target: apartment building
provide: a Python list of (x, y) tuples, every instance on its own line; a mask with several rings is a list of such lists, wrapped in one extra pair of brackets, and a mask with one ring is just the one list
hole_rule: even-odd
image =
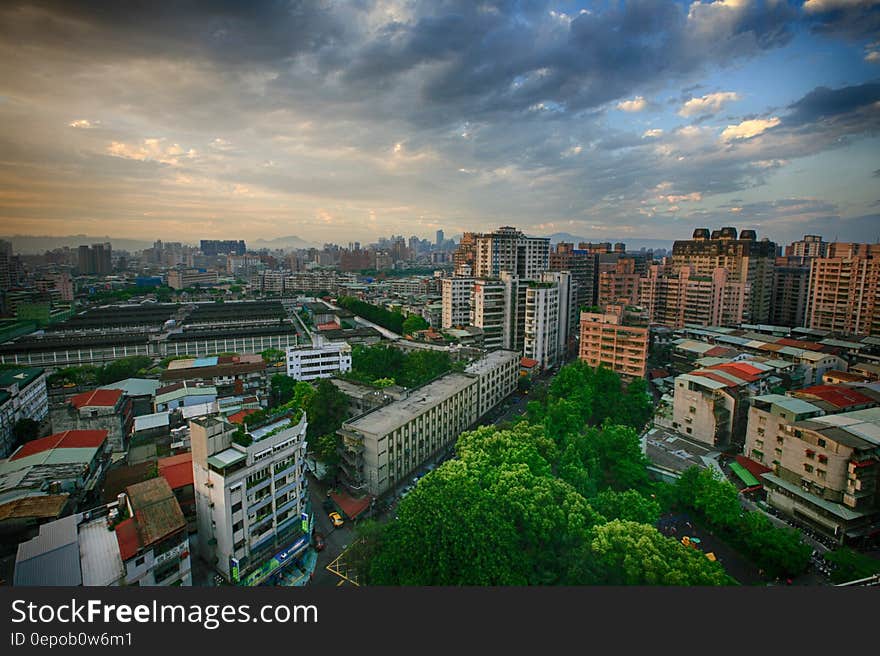
[(504, 286), (504, 310), (502, 348), (522, 353), (524, 348), (525, 334), (526, 301), (528, 282), (520, 279), (520, 277), (509, 272), (501, 272), (500, 279)]
[(218, 284), (218, 275), (216, 271), (192, 268), (176, 268), (168, 271), (167, 278), (167, 285), (173, 289), (179, 290), (197, 286), (212, 286)]
[(159, 477), (128, 486), (115, 502), (42, 525), (36, 537), (19, 545), (15, 563), (14, 586), (157, 586), (192, 585), (190, 549), (184, 516), (166, 480)]
[(578, 307), (576, 297), (576, 282), (569, 271), (548, 271), (540, 274), (539, 280), (544, 283), (548, 283), (555, 286), (558, 291), (558, 317), (557, 350), (559, 359), (564, 359), (570, 350), (574, 354), (575, 335), (578, 330)]
[(442, 319), (441, 328), (446, 329), (470, 324), (471, 304), (471, 298), (475, 282), (475, 278), (455, 277), (441, 279), (442, 311)]
[(821, 236), (817, 235), (805, 235), (803, 239), (798, 241), (793, 242), (785, 247), (784, 254), (785, 257), (809, 258), (818, 257), (825, 257), (827, 251), (828, 243), (823, 241)]
[(257, 395), (262, 398), (266, 397), (268, 390), (268, 377), (265, 363), (259, 354), (244, 354), (232, 356), (219, 356), (174, 360), (169, 363), (167, 369), (160, 374), (161, 380), (170, 382), (185, 381), (199, 385), (206, 385), (215, 387), (219, 396), (227, 396), (235, 394)]
[[(304, 413), (286, 413), (270, 419), (258, 426), (239, 427), (217, 417), (199, 417), (190, 421), (194, 487), (201, 556), (230, 582), (243, 585), (257, 585), (308, 547), (312, 528), (304, 468), (307, 420)], [(284, 558), (272, 558), (283, 550)]]
[(599, 278), (599, 252), (581, 248), (575, 249), (574, 244), (561, 242), (549, 253), (549, 271), (566, 271), (570, 272), (576, 285), (576, 304), (577, 308), (593, 305), (597, 303)]
[(640, 287), (642, 275), (636, 268), (636, 259), (631, 257), (620, 257), (616, 261), (612, 270), (601, 272), (598, 277), (598, 299), (596, 304), (601, 307), (611, 304), (636, 305), (639, 303)]
[(57, 432), (69, 430), (107, 430), (108, 445), (112, 451), (119, 452), (128, 450), (128, 441), (134, 421), (133, 406), (132, 401), (119, 389), (98, 389), (78, 394), (70, 398), (65, 405), (52, 410), (50, 414), (53, 430)]
[(478, 278), (499, 278), (501, 271), (509, 271), (522, 278), (535, 280), (541, 272), (549, 270), (549, 238), (528, 237), (514, 227), (504, 226), (494, 232), (475, 236), (476, 248), (474, 276)]
[(851, 335), (880, 335), (880, 244), (832, 243), (827, 246), (827, 256), (814, 258), (811, 262), (809, 292), (806, 313), (806, 324), (809, 328)]
[(0, 457), (7, 457), (16, 446), (13, 428), (18, 421), (26, 418), (40, 423), (48, 416), (48, 397), (45, 372), (39, 368), (21, 368), (0, 371)]
[(799, 327), (805, 325), (806, 310), (808, 295), (810, 272), (810, 259), (800, 256), (778, 257), (775, 262), (773, 283), (771, 317), (772, 325), (792, 327)]
[(646, 374), (649, 339), (649, 329), (645, 323), (638, 318), (627, 316), (624, 306), (607, 306), (605, 312), (580, 312), (580, 331), (579, 358), (593, 367), (603, 366), (626, 378), (643, 378)]
[(749, 398), (767, 392), (766, 378), (774, 371), (772, 367), (756, 362), (729, 362), (699, 369), (676, 377), (673, 400), (673, 429), (691, 439), (718, 448), (743, 445), (748, 421)]
[(310, 347), (301, 347), (287, 348), (287, 375), (297, 380), (310, 381), (322, 378), (328, 378), (338, 374), (352, 371), (352, 348), (345, 342), (328, 342)]
[(340, 470), (344, 484), (351, 490), (380, 496), (405, 481), (429, 459), (441, 450), (449, 447), (459, 435), (479, 418), (479, 380), (477, 376), (459, 373), (451, 373), (421, 387), (411, 390), (405, 398), (380, 407), (343, 424), (338, 433), (342, 438)]
[(686, 325), (713, 326), (739, 325), (745, 321), (749, 315), (751, 287), (749, 283), (734, 281), (726, 268), (716, 268), (708, 275), (699, 274), (695, 267), (681, 266), (677, 273), (672, 273), (670, 267), (663, 265), (651, 265), (646, 276), (640, 280), (640, 302), (650, 323), (678, 329)]
[(505, 284), (499, 280), (475, 280), (472, 290), (471, 297), (470, 325), (483, 329), (483, 345), (485, 349), (490, 350), (502, 348), (504, 341), (505, 293)]
[(526, 289), (523, 356), (539, 361), (541, 369), (547, 369), (556, 365), (561, 355), (559, 346), (560, 338), (560, 286), (547, 282), (529, 282)]
[(742, 230), (739, 236), (735, 227), (725, 227), (711, 232), (704, 228), (695, 230), (691, 240), (678, 240), (674, 242), (672, 258), (673, 273), (677, 273), (686, 267), (691, 268), (694, 275), (712, 277), (718, 269), (726, 269), (730, 283), (746, 283), (750, 290), (747, 309), (748, 321), (755, 323), (767, 323), (771, 314), (771, 294), (773, 286), (773, 271), (776, 255), (776, 244), (766, 239), (758, 240), (754, 230)]
[(519, 367), (520, 357), (519, 353), (503, 350), (497, 350), (487, 354), (466, 367), (465, 373), (475, 376), (478, 380), (478, 417), (482, 417), (516, 389), (519, 376)]
[(770, 395), (756, 398), (750, 415), (748, 456), (774, 469), (761, 477), (771, 506), (841, 543), (853, 543), (874, 537), (880, 532), (880, 496), (878, 492), (880, 465), (880, 411), (878, 407), (836, 414), (823, 414), (821, 409), (807, 401)]

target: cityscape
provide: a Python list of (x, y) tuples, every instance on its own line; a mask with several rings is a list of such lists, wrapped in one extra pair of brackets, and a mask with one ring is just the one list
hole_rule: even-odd
[(507, 586), (874, 587), (880, 583), (880, 0), (732, 0), (479, 2), (394, 0), (213, 3), (15, 2), (0, 11), (0, 191), (0, 587), (209, 587), (217, 597), (244, 589)]

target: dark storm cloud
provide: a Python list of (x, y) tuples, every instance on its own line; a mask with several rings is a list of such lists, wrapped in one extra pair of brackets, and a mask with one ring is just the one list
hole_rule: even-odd
[(14, 20), (18, 27), (9, 36), (20, 41), (41, 42), (70, 49), (125, 56), (170, 57), (180, 56), (203, 57), (231, 66), (281, 60), (302, 52), (313, 51), (341, 37), (345, 31), (342, 16), (331, 14), (320, 0), (178, 0), (169, 3), (146, 0), (95, 0), (89, 1), (38, 0), (30, 2), (7, 2), (0, 16), (11, 25)]
[(815, 33), (834, 35), (852, 39), (872, 38), (876, 39), (880, 29), (880, 5), (876, 4), (871, 6), (867, 3), (860, 3), (842, 7), (839, 2), (815, 1), (804, 5), (805, 21)]
[(868, 107), (880, 101), (880, 81), (865, 84), (832, 89), (825, 87), (817, 87), (799, 100), (789, 106), (790, 113), (785, 117), (785, 124), (792, 127), (826, 121), (853, 114), (869, 108), (864, 117), (875, 128), (880, 125), (876, 108), (871, 109)]

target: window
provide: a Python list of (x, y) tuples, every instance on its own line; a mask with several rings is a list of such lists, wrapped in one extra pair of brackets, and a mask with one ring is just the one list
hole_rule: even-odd
[(238, 503), (233, 504), (231, 508), (231, 512), (234, 513), (240, 511), (242, 508), (242, 503), (240, 502), (236, 502)]
[(821, 438), (819, 438), (817, 442), (818, 446), (823, 448), (826, 447), (826, 440)]
[(815, 451), (811, 450), (812, 449), (809, 449), (805, 450), (805, 456), (809, 459), (815, 459)]
[(804, 470), (809, 473), (812, 473), (814, 468), (813, 467), (812, 465), (808, 464), (804, 464)]
[(816, 473), (817, 477), (824, 480), (826, 477), (826, 471), (822, 469), (816, 469)]
[(135, 566), (139, 566), (143, 565), (145, 561), (145, 557), (141, 556), (135, 560)]
[(244, 521), (240, 520), (239, 521), (233, 524), (233, 532), (237, 532), (243, 528), (243, 522)]
[(829, 461), (828, 460), (827, 456), (823, 455), (819, 455), (818, 457), (818, 461), (823, 464), (825, 464)]

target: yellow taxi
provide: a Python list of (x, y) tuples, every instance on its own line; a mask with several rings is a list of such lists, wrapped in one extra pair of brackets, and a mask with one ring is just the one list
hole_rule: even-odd
[(342, 517), (339, 513), (334, 511), (334, 512), (329, 513), (329, 518), (333, 524), (334, 527), (340, 527), (345, 523)]

